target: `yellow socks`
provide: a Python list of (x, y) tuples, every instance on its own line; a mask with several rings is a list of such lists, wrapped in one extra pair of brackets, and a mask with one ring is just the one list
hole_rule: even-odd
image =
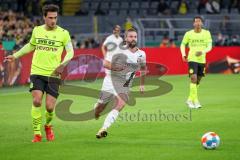
[(41, 107), (36, 107), (32, 105), (31, 115), (32, 117), (32, 121), (34, 134), (38, 134), (41, 135), (41, 130), (42, 118), (41, 111)]

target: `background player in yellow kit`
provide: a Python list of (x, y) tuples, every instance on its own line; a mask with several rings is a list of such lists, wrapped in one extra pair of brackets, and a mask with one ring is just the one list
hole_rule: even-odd
[[(203, 23), (203, 19), (199, 16), (195, 17), (194, 16), (193, 23), (194, 29), (191, 30), (185, 33), (184, 37), (181, 44), (181, 51), (183, 59), (183, 60), (188, 62), (189, 68), (189, 75), (191, 80), (190, 85), (190, 90), (188, 100), (186, 101), (187, 105), (191, 108), (198, 108), (202, 107), (198, 99), (197, 89), (199, 86), (201, 79), (205, 74), (205, 70), (206, 56), (207, 52), (209, 52), (212, 48), (212, 40), (210, 32), (208, 30), (202, 29)], [(187, 57), (186, 55), (185, 50), (185, 47), (188, 43), (189, 48), (189, 52)]]
[[(33, 30), (30, 42), (13, 55), (5, 57), (5, 60), (11, 61), (33, 51), (34, 51), (31, 68), (31, 73), (30, 80), (31, 78), (30, 90), (33, 98), (32, 109), (31, 113), (34, 133), (34, 138), (31, 142), (41, 142), (42, 138), (41, 131), (42, 116), (41, 111), (42, 101), (44, 93), (46, 92), (46, 120), (45, 127), (46, 137), (48, 141), (54, 141), (54, 134), (52, 128), (51, 122), (54, 114), (54, 109), (58, 95), (58, 91), (60, 83), (60, 79), (59, 76), (63, 71), (64, 66), (70, 61), (74, 54), (70, 36), (68, 31), (56, 25), (58, 15), (59, 7), (55, 5), (51, 4), (49, 5), (45, 5), (42, 10), (45, 24), (40, 26), (36, 26)], [(61, 58), (64, 47), (67, 53), (63, 61), (61, 63)]]

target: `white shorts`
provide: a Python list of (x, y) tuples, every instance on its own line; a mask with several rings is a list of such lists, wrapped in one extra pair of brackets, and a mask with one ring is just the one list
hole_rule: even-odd
[(124, 81), (117, 78), (113, 78), (114, 80), (112, 81), (112, 77), (110, 76), (105, 76), (102, 86), (100, 95), (98, 100), (98, 104), (99, 103), (105, 104), (111, 101), (114, 97), (115, 96), (120, 95), (118, 94), (123, 94), (128, 95), (129, 93), (129, 87), (123, 87)]

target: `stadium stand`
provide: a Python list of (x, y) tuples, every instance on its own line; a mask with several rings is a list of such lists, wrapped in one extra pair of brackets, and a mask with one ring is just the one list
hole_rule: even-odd
[[(62, 9), (62, 15), (59, 19), (59, 24), (69, 30), (70, 32), (76, 39), (79, 48), (84, 48), (87, 46), (93, 46), (97, 47), (104, 39), (111, 32), (112, 28), (115, 24), (120, 24), (124, 29), (126, 21), (130, 18), (134, 27), (136, 27), (140, 33), (139, 42), (140, 46), (159, 46), (164, 36), (166, 36), (175, 41), (176, 45), (179, 45), (179, 42), (182, 38), (184, 32), (192, 28), (192, 18), (200, 13), (203, 16), (205, 27), (210, 30), (217, 45), (239, 45), (239, 35), (238, 30), (240, 23), (240, 17), (239, 13), (240, 9), (240, 2), (236, 0), (215, 0), (217, 6), (219, 6), (219, 12), (212, 14), (206, 6), (211, 1), (205, 0), (192, 1), (188, 0), (130, 0), (60, 0), (48, 1), (40, 0), (30, 1), (26, 0), (14, 1), (17, 3), (11, 3), (7, 0), (0, 0), (1, 4), (0, 10), (7, 12), (7, 9), (11, 9), (15, 12), (23, 12), (25, 16), (32, 20), (41, 18), (39, 8), (46, 3), (54, 3), (59, 5)], [(4, 29), (1, 33), (1, 38), (6, 34)], [(1, 12), (1, 21), (3, 21), (3, 16), (5, 13)], [(224, 42), (218, 44), (219, 38)], [(210, 10), (215, 10), (218, 8), (210, 8)], [(94, 43), (91, 45), (86, 45), (89, 43)], [(28, 5), (30, 7), (23, 7)]]

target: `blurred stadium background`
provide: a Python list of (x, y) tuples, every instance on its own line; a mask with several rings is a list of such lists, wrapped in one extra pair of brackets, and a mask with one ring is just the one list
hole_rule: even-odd
[[(225, 159), (239, 159), (240, 133), (238, 128), (239, 124), (239, 75), (234, 75), (240, 73), (240, 0), (100, 0), (54, 0), (50, 1), (40, 0), (0, 0), (0, 140), (0, 159), (41, 159), (45, 158), (58, 159), (157, 159)], [(41, 6), (48, 3), (54, 3), (60, 6), (61, 11), (58, 24), (71, 32), (76, 57), (68, 66), (67, 71), (73, 71), (68, 73), (68, 80), (78, 80), (69, 83), (75, 85), (83, 85), (90, 88), (100, 89), (102, 80), (97, 80), (92, 83), (82, 82), (87, 69), (89, 73), (98, 74), (101, 78), (104, 74), (104, 70), (99, 71), (102, 55), (100, 48), (105, 38), (112, 33), (113, 26), (117, 24), (122, 27), (122, 36), (125, 30), (133, 26), (139, 31), (139, 45), (147, 54), (147, 61), (164, 65), (168, 70), (161, 79), (173, 85), (173, 91), (167, 95), (143, 99), (138, 99), (136, 107), (127, 107), (125, 111), (131, 113), (141, 109), (146, 113), (155, 113), (159, 108), (165, 113), (176, 113), (183, 114), (190, 113), (184, 103), (188, 93), (187, 64), (182, 62), (179, 46), (185, 31), (192, 29), (193, 16), (200, 15), (204, 18), (204, 27), (210, 30), (213, 38), (213, 49), (207, 56), (207, 73), (221, 73), (208, 75), (204, 80), (199, 92), (204, 108), (198, 111), (193, 111), (191, 121), (183, 122), (133, 122), (121, 121), (111, 128), (111, 134), (105, 141), (96, 141), (94, 136), (103, 120), (78, 123), (62, 121), (56, 118), (56, 142), (49, 144), (32, 145), (30, 141), (32, 134), (30, 114), (31, 98), (27, 91), (29, 87), (21, 85), (28, 84), (32, 54), (27, 55), (12, 63), (3, 63), (3, 57), (13, 53), (29, 41), (33, 27), (42, 24)], [(200, 138), (206, 131), (216, 131), (223, 142), (217, 152), (203, 152), (200, 143)], [(74, 101), (72, 112), (80, 113), (92, 107), (97, 99), (62, 94), (59, 100), (69, 98)], [(156, 68), (150, 71), (154, 75), (158, 74)], [(17, 85), (13, 87), (5, 87)]]
[[(31, 32), (32, 27), (35, 25), (39, 25), (41, 21), (41, 6), (47, 3), (54, 3), (59, 5), (61, 9), (61, 16), (59, 19), (59, 25), (68, 29), (74, 38), (74, 48), (95, 48), (99, 46), (107, 35), (111, 32), (114, 25), (117, 24), (121, 25), (123, 31), (133, 25), (137, 28), (140, 34), (139, 41), (141, 47), (159, 46), (164, 38), (167, 42), (169, 38), (178, 46), (185, 31), (192, 27), (192, 18), (197, 15), (201, 14), (205, 20), (205, 28), (209, 29), (213, 36), (215, 45), (222, 46), (235, 46), (240, 44), (238, 28), (240, 28), (240, 4), (239, 0), (130, 0), (55, 0), (51, 1), (37, 0), (1, 0), (1, 26), (3, 25), (0, 35), (1, 40), (17, 39), (17, 44), (21, 45), (23, 43), (30, 37), (25, 35)], [(13, 24), (17, 24), (14, 28)]]
[[(143, 47), (148, 49), (152, 47), (157, 50), (148, 52), (154, 52), (156, 57), (149, 53), (150, 60), (155, 62), (158, 56), (162, 57), (163, 52), (168, 52), (170, 56), (176, 57), (180, 53), (176, 50), (158, 50), (162, 48), (178, 48), (181, 42), (183, 36), (186, 31), (192, 28), (192, 20), (194, 16), (201, 15), (204, 19), (204, 27), (210, 30), (213, 38), (213, 46), (225, 46), (233, 48), (228, 48), (212, 52), (224, 52), (222, 56), (218, 57), (214, 55), (209, 61), (213, 62), (218, 59), (222, 59), (222, 62), (218, 62), (212, 65), (213, 67), (212, 72), (222, 72), (228, 68), (234, 73), (238, 73), (239, 62), (238, 58), (239, 48), (235, 47), (240, 45), (240, 38), (239, 34), (240, 22), (240, 0), (130, 0), (132, 1), (124, 0), (54, 0), (50, 1), (38, 0), (0, 0), (0, 47), (1, 53), (0, 60), (2, 60), (4, 55), (12, 53), (24, 45), (30, 38), (33, 27), (42, 24), (41, 8), (44, 4), (53, 3), (59, 5), (61, 9), (58, 24), (70, 31), (72, 38), (73, 45), (77, 53), (84, 49), (95, 49), (90, 52), (101, 56), (99, 49), (105, 38), (112, 33), (113, 26), (119, 24), (122, 28), (122, 35), (126, 29), (133, 27), (137, 28), (139, 35), (138, 41), (139, 47)], [(2, 81), (5, 76), (5, 82), (1, 81), (1, 85), (12, 85), (18, 79), (13, 75), (20, 74), (22, 68), (25, 69), (26, 76), (20, 80), (20, 84), (27, 83), (26, 77), (29, 75), (29, 64), (18, 62), (11, 68), (17, 67), (15, 72), (11, 69), (0, 62), (1, 76)], [(170, 74), (179, 74), (186, 73), (186, 67), (178, 61), (174, 64), (182, 66), (183, 70), (176, 72)], [(171, 59), (167, 57), (157, 62), (165, 64), (171, 71), (171, 66), (168, 66), (170, 62), (166, 64), (167, 59)], [(169, 52), (174, 52), (171, 56)], [(7, 72), (6, 70), (12, 70)]]

